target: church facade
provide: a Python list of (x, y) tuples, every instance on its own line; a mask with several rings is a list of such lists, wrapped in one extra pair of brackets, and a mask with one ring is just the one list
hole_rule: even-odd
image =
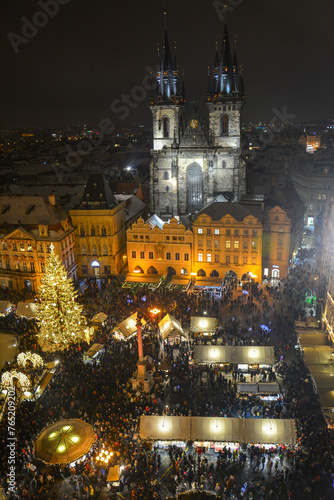
[(186, 106), (184, 86), (181, 90), (176, 63), (171, 54), (166, 31), (163, 52), (158, 65), (156, 94), (151, 99), (150, 103), (153, 119), (153, 143), (151, 167), (151, 211), (160, 216), (168, 218), (177, 215), (194, 214), (220, 194), (237, 203), (245, 192), (246, 182), (246, 164), (241, 155), (241, 110), (244, 103), (243, 77), (239, 74), (236, 53), (232, 58), (229, 43), (227, 28), (225, 27), (221, 53), (216, 50), (215, 64), (213, 72), (213, 82), (209, 81), (206, 101), (209, 117), (208, 123), (203, 126), (195, 105)]

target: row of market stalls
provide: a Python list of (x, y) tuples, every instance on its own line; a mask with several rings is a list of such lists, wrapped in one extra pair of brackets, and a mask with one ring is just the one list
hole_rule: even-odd
[[(168, 338), (169, 341), (178, 340), (182, 338), (187, 338), (187, 333), (183, 329), (180, 322), (175, 318), (167, 313), (163, 318), (158, 324), (161, 335), (163, 340)], [(137, 312), (132, 315), (117, 325), (114, 329), (114, 333), (118, 338), (127, 340), (137, 332)], [(144, 326), (146, 325), (146, 321), (141, 317), (141, 325)]]
[(296, 330), (298, 342), (296, 347), (300, 349), (303, 355), (305, 363), (311, 374), (313, 384), (319, 396), (320, 401), (324, 414), (334, 420), (334, 349), (331, 344), (329, 335), (318, 329), (319, 328), (300, 328)]
[(8, 301), (2, 300), (0, 302), (0, 315), (5, 315), (11, 312), (15, 312), (16, 315), (20, 317), (32, 318), (36, 317), (37, 311), (37, 307), (36, 303), (32, 302), (20, 302), (16, 305)]
[(203, 417), (161, 416), (140, 416), (140, 438), (147, 440), (158, 441), (162, 445), (171, 441), (180, 441), (185, 443), (188, 441), (195, 441), (194, 446), (200, 446), (205, 442), (207, 446), (214, 447), (219, 443), (228, 443), (232, 445), (238, 443), (251, 443), (255, 444), (259, 443), (268, 445), (277, 444), (293, 445), (297, 443), (295, 423), (293, 419), (267, 419), (245, 418)]

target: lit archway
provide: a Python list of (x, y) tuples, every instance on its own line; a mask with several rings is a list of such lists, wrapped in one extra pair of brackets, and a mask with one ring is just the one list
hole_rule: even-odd
[(199, 269), (201, 270), (198, 270), (197, 275), (198, 276), (206, 277), (206, 273), (203, 269)]
[(210, 273), (210, 277), (219, 277), (219, 273), (215, 270), (214, 270)]
[(279, 269), (272, 269), (272, 278), (279, 278), (280, 274), (280, 273)]
[(166, 272), (167, 276), (172, 276), (176, 275), (176, 272), (174, 268), (170, 266), (168, 268), (167, 266)]
[(189, 273), (187, 269), (186, 268), (182, 268), (180, 272), (180, 274), (185, 276), (189, 275)]
[(230, 282), (236, 282), (237, 280), (237, 275), (234, 271), (230, 270), (225, 273), (225, 278), (224, 276), (225, 281)]
[(134, 269), (134, 271), (132, 272), (139, 274), (144, 274), (144, 273), (143, 269), (139, 266), (137, 265)]
[(98, 261), (94, 260), (91, 264), (91, 266), (93, 269), (94, 276), (97, 278), (99, 278), (100, 274), (100, 265)]

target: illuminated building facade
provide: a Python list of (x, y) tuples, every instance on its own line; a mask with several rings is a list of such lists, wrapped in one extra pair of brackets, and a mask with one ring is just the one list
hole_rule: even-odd
[(78, 265), (78, 277), (94, 276), (98, 278), (120, 273), (126, 263), (126, 249), (124, 211), (126, 205), (125, 201), (119, 203), (110, 188), (108, 183), (103, 174), (90, 174), (81, 200), (78, 206), (70, 210), (70, 215), (72, 222), (75, 227), (76, 253)]
[(51, 243), (54, 247), (54, 252), (58, 254), (67, 271), (68, 275), (75, 281), (77, 277), (77, 266), (75, 256), (75, 246), (74, 229), (68, 216), (56, 204), (55, 195), (50, 195), (48, 201), (38, 196), (0, 196), (0, 203), (1, 210), (0, 219), (1, 244), (0, 251), (0, 286), (21, 290), (25, 289), (34, 292), (38, 291), (48, 255), (51, 251)]
[(322, 256), (321, 271), (325, 284), (326, 293), (325, 298), (325, 308), (323, 316), (323, 324), (326, 330), (330, 335), (333, 343), (334, 341), (334, 250), (334, 208), (333, 199), (331, 198), (327, 204), (323, 219), (323, 237)]
[(151, 211), (161, 217), (182, 216), (196, 212), (221, 193), (237, 202), (245, 191), (246, 166), (241, 154), (240, 144), (241, 130), (241, 109), (244, 103), (243, 81), (238, 69), (236, 54), (232, 58), (226, 26), (220, 56), (216, 50), (215, 63), (213, 73), (213, 82), (210, 81), (206, 99), (209, 115), (209, 123), (203, 126), (200, 120), (196, 105), (192, 104), (186, 109), (184, 88), (180, 89), (177, 66), (171, 55), (167, 34), (165, 36), (163, 53), (158, 64), (156, 93), (151, 99), (150, 103), (153, 119), (153, 143), (151, 169)]

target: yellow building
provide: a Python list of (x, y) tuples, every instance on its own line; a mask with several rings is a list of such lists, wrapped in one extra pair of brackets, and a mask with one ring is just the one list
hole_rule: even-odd
[(323, 325), (330, 336), (333, 343), (334, 341), (334, 254), (333, 250), (334, 246), (334, 209), (333, 200), (331, 199), (327, 202), (323, 220), (323, 240), (322, 253), (321, 272), (325, 282), (326, 293), (325, 300), (325, 308), (322, 320), (323, 320)]
[(77, 277), (77, 268), (75, 256), (75, 248), (74, 229), (67, 214), (60, 210), (56, 204), (55, 195), (50, 195), (48, 201), (38, 196), (0, 196), (0, 233), (1, 237), (0, 258), (0, 282), (2, 287), (7, 287), (19, 290), (38, 291), (48, 255), (51, 251), (51, 244), (53, 244), (55, 253), (59, 255), (70, 277), (75, 281)]
[(90, 174), (80, 204), (69, 211), (72, 222), (75, 227), (76, 253), (79, 277), (107, 277), (112, 274), (119, 274), (123, 269), (126, 263), (126, 238), (124, 217), (125, 201), (118, 203), (103, 174)]
[[(293, 237), (291, 240), (291, 234), (292, 222), (285, 210), (276, 204), (275, 206), (266, 209), (264, 215), (263, 251), (263, 273), (265, 277), (285, 279), (288, 275), (290, 260), (296, 248), (292, 248), (293, 242)], [(300, 246), (300, 241), (296, 240), (296, 245)]]
[(165, 223), (155, 215), (146, 222), (141, 218), (130, 227), (127, 232), (127, 244), (128, 266), (129, 275), (133, 276), (137, 275), (139, 280), (143, 275), (147, 276), (156, 275), (161, 276), (165, 275), (170, 277), (175, 275), (180, 277), (189, 276), (192, 270), (192, 254), (193, 232), (175, 218), (172, 218), (169, 223)]
[(226, 276), (237, 281), (253, 278), (257, 281), (262, 281), (262, 240), (263, 226), (260, 220), (245, 206), (235, 203), (215, 201), (198, 213), (193, 223), (194, 242), (193, 261), (193, 270), (197, 276), (216, 278), (221, 282)]

